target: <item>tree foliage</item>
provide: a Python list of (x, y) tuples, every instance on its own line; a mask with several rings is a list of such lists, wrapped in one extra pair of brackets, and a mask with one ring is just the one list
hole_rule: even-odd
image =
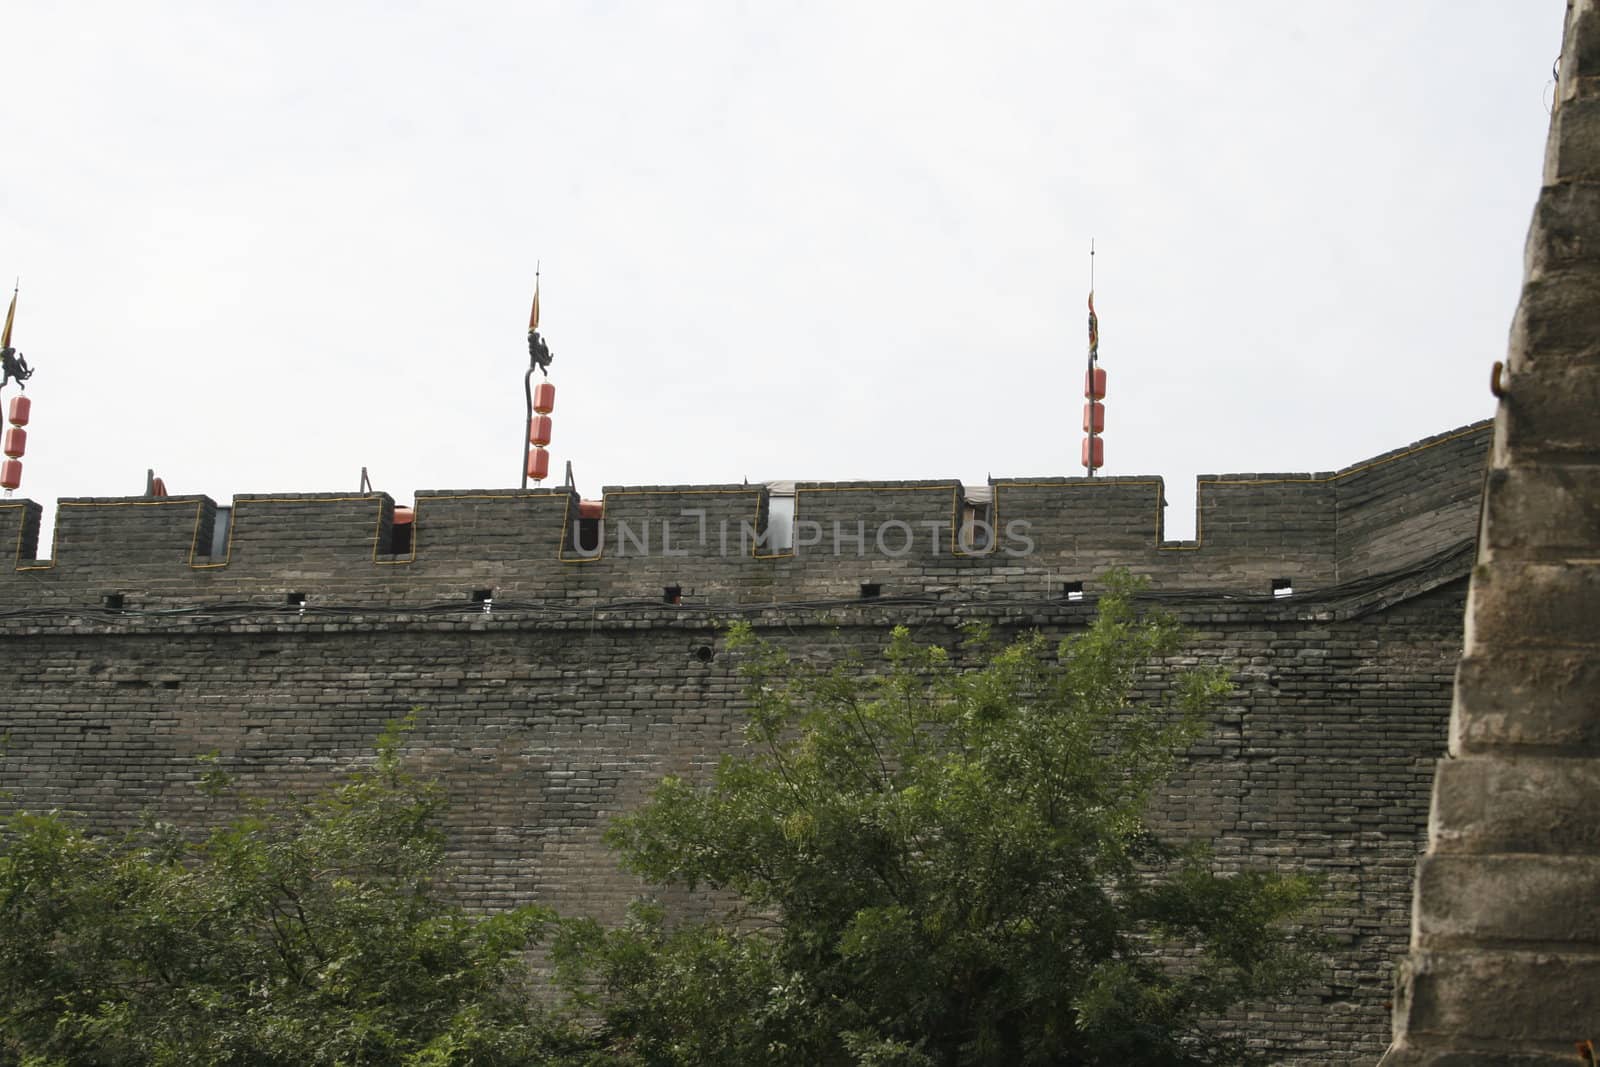
[(1183, 634), (1169, 617), (1134, 612), (1131, 583), (1102, 598), (1094, 624), (1057, 645), (1034, 633), (989, 654), (976, 670), (897, 629), (880, 670), (846, 662), (825, 670), (796, 661), (743, 626), (729, 643), (744, 653), (749, 705), (744, 750), (723, 760), (708, 785), (669, 777), (642, 809), (615, 822), (609, 837), (633, 870), (658, 885), (721, 890), (739, 902), (726, 921), (667, 927), (658, 912), (640, 911), (628, 927), (568, 937), (568, 965), (587, 982), (616, 1047), (649, 1064), (760, 1063), (889, 1065), (1212, 1064), (1245, 1062), (1244, 1050), (1214, 1025), (1227, 1008), (1288, 989), (1307, 974), (1309, 955), (1289, 922), (1310, 900), (1307, 880), (1263, 870), (1218, 873), (1202, 851), (1162, 842), (1146, 818), (1151, 800), (1228, 686), (1219, 670), (1168, 672), (1161, 699), (1131, 699), (1146, 666), (1177, 653)]
[[(564, 1043), (563, 1027), (532, 1009), (524, 953), (553, 922), (550, 913), (531, 906), (484, 917), (469, 916), (439, 891), (443, 847), (439, 790), (407, 772), (399, 755), (404, 723), (380, 738), (376, 763), (309, 801), (271, 810), (257, 806), (193, 845), (159, 823), (119, 838), (92, 838), (60, 814), (13, 814), (0, 835), (0, 1062), (34, 1065), (213, 1064), (519, 1064), (544, 1062)], [(228, 789), (214, 767), (204, 779), (214, 792)]]

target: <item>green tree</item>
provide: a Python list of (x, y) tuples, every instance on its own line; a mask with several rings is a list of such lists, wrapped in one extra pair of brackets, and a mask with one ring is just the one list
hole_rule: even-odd
[[(194, 845), (160, 824), (115, 839), (92, 838), (60, 815), (14, 814), (0, 828), (0, 1064), (54, 1065), (193, 1064), (520, 1064), (549, 1062), (573, 1044), (567, 1027), (533, 1009), (524, 951), (545, 933), (553, 916), (532, 906), (485, 917), (467, 915), (439, 891), (443, 846), (440, 790), (406, 771), (399, 751), (407, 723), (382, 735), (375, 764), (308, 801), (277, 808), (253, 807)], [(229, 788), (213, 768), (204, 779), (213, 792)]]
[(1134, 612), (1132, 583), (1123, 580), (1102, 600), (1092, 626), (1056, 645), (1035, 633), (984, 655), (975, 669), (897, 629), (878, 670), (851, 663), (816, 670), (739, 625), (728, 643), (744, 654), (749, 706), (743, 751), (724, 759), (706, 785), (668, 777), (641, 810), (618, 819), (609, 835), (630, 868), (657, 885), (721, 890), (737, 900), (726, 921), (669, 926), (657, 910), (643, 909), (622, 929), (577, 926), (563, 941), (568, 980), (602, 1016), (612, 1050), (645, 1064), (1105, 1065), (1242, 1063), (1247, 1055), (1214, 1024), (1232, 1005), (1286, 991), (1308, 974), (1311, 958), (1291, 921), (1309, 904), (1307, 880), (1263, 870), (1217, 873), (1202, 850), (1166, 844), (1153, 832), (1146, 815), (1151, 799), (1228, 689), (1221, 671), (1167, 669), (1160, 699), (1149, 697), (1150, 665), (1179, 652), (1182, 630), (1164, 614)]

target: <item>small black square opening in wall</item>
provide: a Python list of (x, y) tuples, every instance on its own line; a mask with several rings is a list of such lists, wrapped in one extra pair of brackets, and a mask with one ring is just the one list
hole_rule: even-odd
[(1062, 594), (1065, 599), (1069, 601), (1082, 601), (1084, 598), (1084, 582), (1080, 580), (1078, 581), (1068, 581), (1063, 583), (1062, 590)]
[(124, 595), (120, 593), (112, 593), (110, 594), (105, 594), (102, 598), (103, 607), (112, 611), (120, 611), (124, 609)]
[(479, 589), (473, 591), (471, 597), (472, 603), (481, 604), (491, 603), (493, 599), (493, 589)]
[(879, 598), (882, 593), (882, 588), (881, 583), (860, 583), (860, 599), (870, 599)]
[(414, 524), (409, 522), (391, 526), (387, 553), (393, 555), (403, 555), (412, 552)]
[(291, 592), (286, 595), (286, 605), (293, 607), (305, 607), (307, 600), (306, 594), (299, 592)]
[(667, 604), (681, 604), (682, 600), (682, 587), (679, 585), (670, 585), (663, 587), (663, 602)]
[(580, 517), (576, 533), (576, 547), (579, 552), (588, 553), (596, 553), (600, 550), (602, 537), (601, 528), (601, 520), (597, 518), (586, 518)]
[(1272, 595), (1279, 598), (1292, 596), (1294, 592), (1292, 579), (1286, 578), (1274, 578), (1271, 583)]

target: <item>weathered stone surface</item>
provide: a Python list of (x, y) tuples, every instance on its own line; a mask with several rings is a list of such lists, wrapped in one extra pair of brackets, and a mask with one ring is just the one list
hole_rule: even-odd
[(1552, 133), (1548, 143), (1545, 166), (1546, 185), (1572, 181), (1600, 179), (1600, 97), (1576, 97), (1563, 102), (1553, 118)]
[(1473, 571), (1467, 616), (1467, 659), (1461, 664), (1451, 726), (1452, 759), (1442, 764), (1434, 793), (1430, 851), (1419, 867), (1411, 954), (1402, 969), (1395, 1014), (1396, 1046), (1383, 1062), (1391, 1067), (1461, 1063), (1575, 1062), (1573, 1042), (1594, 1037), (1600, 1010), (1600, 734), (1600, 419), (1596, 419), (1600, 355), (1600, 214), (1592, 183), (1600, 174), (1600, 3), (1569, 0), (1556, 103), (1546, 155), (1546, 181), (1526, 247), (1527, 278), (1514, 325), (1488, 485), (1480, 563)]
[(1434, 1049), (1511, 1057), (1518, 1053), (1572, 1056), (1573, 1043), (1593, 1033), (1594, 1020), (1600, 1017), (1600, 957), (1557, 953), (1493, 950), (1415, 950), (1402, 966), (1396, 1002), (1396, 1036), (1410, 1044), (1426, 1037), (1425, 1045)]
[(1549, 363), (1563, 365), (1590, 364), (1600, 360), (1600, 272), (1585, 267), (1568, 269), (1527, 282), (1512, 323), (1508, 360), (1513, 382), (1522, 371)]
[(1451, 728), (1451, 751), (1457, 755), (1482, 754), (1499, 748), (1534, 750), (1566, 749), (1570, 755), (1600, 756), (1600, 657), (1584, 647), (1559, 649), (1539, 648), (1501, 648), (1490, 651), (1479, 650), (1463, 659), (1458, 669), (1455, 708)]
[(1600, 250), (1595, 247), (1596, 235), (1600, 233), (1600, 181), (1574, 181), (1545, 187), (1538, 197), (1525, 246), (1526, 273), (1529, 281), (1540, 281), (1548, 274), (1574, 268), (1582, 269), (1600, 256)]
[(1600, 761), (1588, 758), (1522, 756), (1515, 759), (1449, 759), (1440, 762), (1435, 781), (1429, 836), (1433, 853), (1494, 853), (1572, 855), (1600, 855), (1600, 765)]
[[(1546, 363), (1514, 369), (1504, 381), (1509, 391), (1501, 410), (1493, 463), (1498, 467), (1545, 461), (1600, 465), (1600, 445), (1592, 434), (1596, 411), (1600, 411), (1600, 359), (1560, 364)], [(1600, 352), (1600, 338), (1595, 338), (1596, 352)]]
[(1476, 567), (1469, 599), (1466, 640), (1468, 654), (1475, 655), (1481, 650), (1536, 648), (1587, 648), (1600, 646), (1600, 560), (1568, 563), (1528, 563), (1501, 561)]
[(1570, 86), (1567, 92), (1600, 96), (1600, 9), (1590, 0), (1582, 0), (1574, 4), (1569, 0), (1570, 20), (1563, 44), (1561, 71), (1563, 84)]
[(1414, 921), (1414, 945), (1421, 948), (1440, 948), (1461, 944), (1507, 942), (1560, 945), (1565, 949), (1600, 949), (1600, 856), (1448, 854), (1435, 850), (1423, 859), (1418, 870), (1418, 906)]
[(1545, 155), (1544, 182), (1547, 186), (1588, 177), (1596, 168), (1596, 146), (1600, 141), (1593, 104), (1600, 99), (1600, 10), (1592, 0), (1569, 0), (1565, 24), (1554, 115)]
[(1410, 1048), (1392, 1051), (1380, 1061), (1380, 1067), (1574, 1067), (1575, 1059), (1571, 1049), (1543, 1054), (1518, 1051), (1479, 1051), (1421, 1050)]
[(1484, 536), (1480, 544), (1480, 559), (1491, 559), (1504, 551), (1513, 559), (1535, 561), (1559, 561), (1571, 558), (1600, 558), (1600, 467), (1568, 466), (1492, 470), (1486, 483)]

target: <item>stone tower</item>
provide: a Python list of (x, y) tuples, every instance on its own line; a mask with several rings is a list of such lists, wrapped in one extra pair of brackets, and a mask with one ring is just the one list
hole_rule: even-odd
[(1448, 754), (1436, 776), (1427, 853), (1418, 870), (1410, 952), (1399, 977), (1394, 1019), (1395, 1043), (1384, 1066), (1523, 1067), (1575, 1063), (1574, 1042), (1600, 1038), (1600, 1), (1569, 0), (1544, 177), (1526, 246), (1525, 281), (1503, 372), (1476, 565), (1468, 601), (1465, 651), (1457, 676)]

